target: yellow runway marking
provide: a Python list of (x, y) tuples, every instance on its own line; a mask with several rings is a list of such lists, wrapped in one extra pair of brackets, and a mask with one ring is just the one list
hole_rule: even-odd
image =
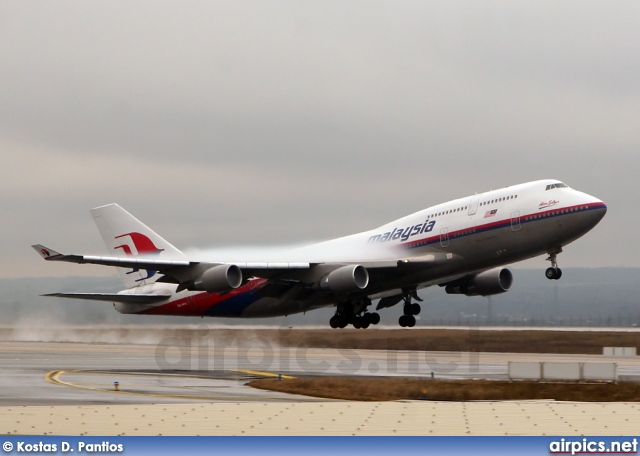
[[(232, 372), (242, 373), (246, 374), (272, 378), (273, 377), (278, 377), (282, 374), (276, 374), (277, 373), (259, 371), (249, 370), (233, 370)], [(293, 376), (283, 375), (281, 377), (281, 378), (286, 379), (292, 379), (297, 378)]]
[[(170, 377), (175, 378), (195, 378), (190, 376), (170, 375), (145, 374), (94, 372), (90, 372), (78, 370), (54, 370), (49, 372), (45, 375), (45, 379), (52, 384), (103, 393), (120, 394), (176, 399), (209, 400), (217, 400), (224, 399), (229, 400), (236, 399), (254, 399), (291, 400), (283, 397), (260, 395), (255, 396), (247, 395), (212, 395), (166, 394), (134, 391), (128, 390), (121, 383), (119, 392), (112, 388), (90, 387), (61, 380), (61, 376), (65, 374), (93, 375), (130, 376), (140, 376), (162, 378)], [(181, 388), (188, 389), (193, 386), (172, 386), (172, 388)], [(253, 372), (255, 376), (258, 375), (257, 371), (245, 371), (245, 373)], [(310, 397), (310, 401), (315, 400)]]

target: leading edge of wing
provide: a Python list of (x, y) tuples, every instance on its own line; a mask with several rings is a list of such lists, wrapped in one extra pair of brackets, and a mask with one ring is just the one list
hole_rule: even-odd
[(224, 262), (205, 262), (181, 260), (157, 260), (144, 257), (137, 258), (108, 257), (72, 254), (63, 254), (45, 246), (40, 244), (36, 244), (31, 246), (47, 261), (59, 261), (80, 264), (92, 264), (119, 267), (148, 269), (163, 272), (171, 269), (195, 266), (200, 264), (209, 266), (213, 266), (223, 264), (233, 264), (242, 269), (255, 270), (275, 270), (298, 269), (305, 269), (310, 267), (310, 263), (304, 263), (300, 262), (292, 263), (277, 262), (265, 263), (254, 263), (236, 262), (232, 263)]
[(170, 298), (171, 294), (128, 294), (106, 293), (51, 293), (42, 295), (40, 296), (48, 297), (52, 297), (76, 299), (91, 300), (111, 302), (119, 302), (131, 304), (151, 304), (164, 301)]
[(183, 266), (190, 266), (198, 263), (181, 260), (160, 260), (145, 258), (131, 258), (109, 257), (69, 254), (63, 254), (40, 244), (31, 245), (46, 261), (58, 261), (82, 264), (92, 264), (121, 267), (126, 267), (159, 270)]

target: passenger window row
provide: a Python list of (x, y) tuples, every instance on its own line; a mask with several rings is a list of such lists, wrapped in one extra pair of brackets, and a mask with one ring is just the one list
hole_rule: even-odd
[(506, 201), (508, 200), (515, 199), (519, 196), (517, 195), (509, 195), (511, 196), (503, 197), (486, 201), (481, 203), (480, 206), (484, 206), (490, 204), (494, 204), (498, 202)]
[(525, 217), (525, 221), (528, 221), (541, 219), (559, 215), (566, 214), (588, 210), (590, 206), (578, 206), (580, 207), (575, 207), (550, 211), (543, 213), (529, 216)]
[(461, 207), (454, 209), (435, 213), (428, 216), (428, 218), (432, 218), (448, 214), (456, 213), (462, 211), (468, 210), (468, 206), (463, 206), (465, 207)]
[[(462, 206), (455, 209), (444, 211), (438, 212), (428, 215), (429, 219), (445, 215), (468, 210), (468, 206)], [(480, 203), (480, 206), (484, 206), (489, 204), (493, 204), (509, 200), (516, 199), (519, 195), (511, 195), (509, 196), (497, 198)]]

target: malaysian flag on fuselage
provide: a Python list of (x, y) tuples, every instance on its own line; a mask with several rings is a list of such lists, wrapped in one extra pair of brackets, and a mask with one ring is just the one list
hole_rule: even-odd
[(493, 216), (497, 213), (498, 209), (494, 209), (490, 211), (485, 212), (484, 218), (492, 217)]

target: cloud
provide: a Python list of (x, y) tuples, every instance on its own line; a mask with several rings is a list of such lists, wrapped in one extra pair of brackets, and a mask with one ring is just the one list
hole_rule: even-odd
[[(493, 2), (298, 2), (193, 1), (179, 7), (170, 2), (68, 1), (54, 5), (28, 1), (0, 5), (0, 67), (4, 90), (0, 91), (0, 146), (4, 165), (0, 171), (0, 190), (7, 196), (0, 203), (4, 261), (0, 274), (19, 275), (52, 270), (26, 260), (25, 245), (51, 240), (57, 246), (100, 252), (102, 247), (86, 209), (110, 202), (118, 202), (180, 247), (297, 243), (336, 237), (368, 229), (442, 201), (533, 179), (553, 177), (606, 200), (611, 209), (604, 222), (584, 242), (580, 260), (605, 265), (638, 265), (633, 254), (611, 253), (609, 239), (634, 222), (633, 213), (623, 211), (633, 193), (638, 165), (637, 107), (640, 103), (640, 30), (635, 22), (640, 8), (636, 3), (535, 2), (530, 4)], [(628, 253), (640, 246), (628, 238)]]

